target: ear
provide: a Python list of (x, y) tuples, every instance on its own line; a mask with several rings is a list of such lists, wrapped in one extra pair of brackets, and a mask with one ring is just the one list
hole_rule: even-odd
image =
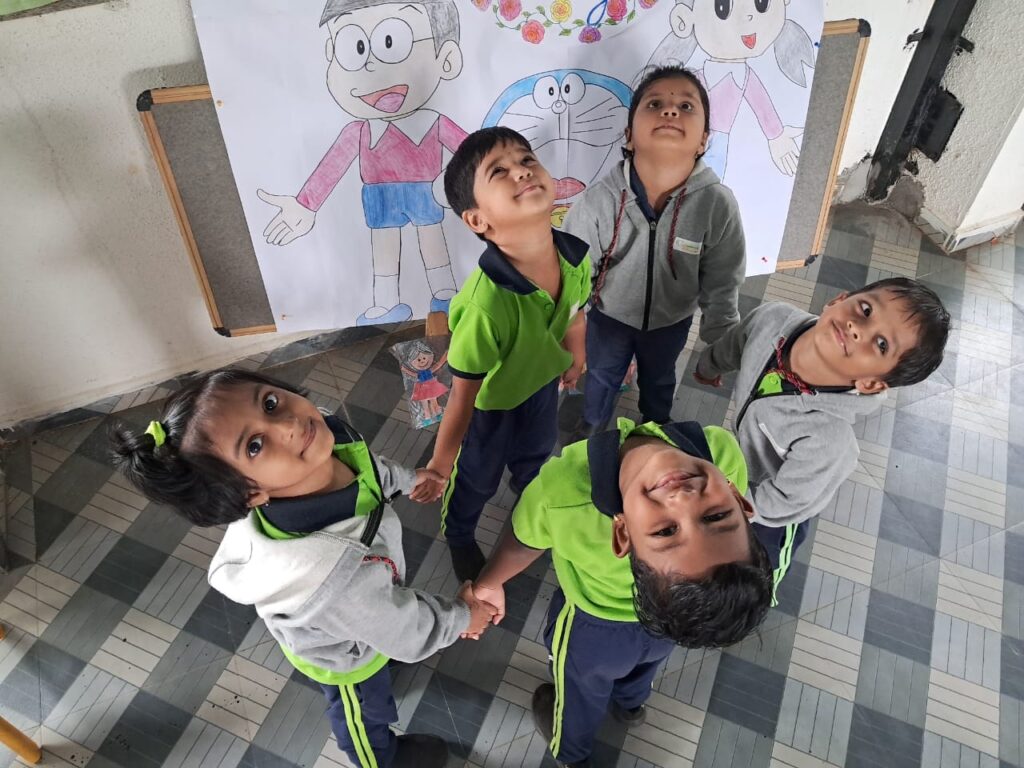
[(270, 499), (269, 495), (263, 490), (254, 490), (249, 493), (247, 504), (248, 503), (249, 508), (261, 506), (268, 503)]
[(701, 154), (706, 153), (707, 149), (707, 145), (709, 137), (709, 133), (704, 131), (702, 139), (701, 144), (698, 151)]
[(632, 550), (632, 546), (628, 530), (625, 523), (624, 515), (620, 514), (613, 517), (613, 527), (612, 550), (614, 555), (618, 558), (626, 557)]
[(329, 63), (333, 61), (334, 57), (334, 42), (332, 37), (328, 37), (325, 44), (325, 52), (326, 58)]
[(730, 487), (734, 496), (740, 504), (741, 511), (745, 517), (749, 520), (753, 518), (755, 514), (755, 510), (749, 501), (739, 491), (730, 481)]
[(685, 39), (693, 34), (694, 15), (694, 11), (682, 3), (677, 3), (672, 10), (670, 14), (670, 25), (672, 30), (677, 37)]
[(630, 151), (633, 151), (633, 147), (631, 145), (631, 129), (627, 126), (624, 130), (624, 148)]
[(450, 40), (443, 43), (437, 55), (437, 58), (441, 65), (441, 78), (444, 80), (451, 80), (456, 78), (461, 72), (463, 65), (463, 58), (461, 50), (456, 42)]
[(485, 233), (489, 227), (478, 208), (468, 209), (462, 213), (462, 219), (467, 226), (475, 233), (481, 235)]
[(826, 306), (831, 306), (844, 300), (850, 295), (847, 291), (843, 291), (826, 304)]
[(864, 379), (858, 379), (854, 381), (854, 388), (861, 394), (869, 395), (873, 394), (877, 394), (886, 390), (889, 386), (884, 380), (876, 378), (868, 378)]

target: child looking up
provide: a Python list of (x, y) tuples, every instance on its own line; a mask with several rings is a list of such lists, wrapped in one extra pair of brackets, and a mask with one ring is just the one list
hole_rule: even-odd
[(695, 74), (679, 66), (664, 66), (648, 72), (636, 89), (629, 108), (624, 160), (597, 184), (584, 193), (565, 218), (565, 230), (588, 242), (594, 255), (594, 285), (586, 335), (587, 375), (585, 380), (582, 437), (602, 430), (611, 417), (622, 380), (634, 355), (637, 361), (639, 405), (644, 421), (668, 422), (676, 385), (675, 365), (687, 339), (694, 312), (699, 305), (702, 312), (701, 339), (711, 343), (738, 321), (737, 296), (746, 265), (744, 234), (734, 195), (700, 159), (708, 147), (709, 107), (707, 92)]
[(388, 725), (399, 720), (388, 673), (388, 659), (417, 662), (452, 644), (462, 634), (478, 634), (496, 611), (474, 599), (467, 583), (454, 601), (402, 586), (405, 566), (399, 520), (388, 501), (423, 484), (430, 472), (412, 471), (371, 454), (363, 439), (339, 419), (323, 416), (316, 406), (291, 386), (242, 370), (221, 370), (203, 376), (167, 400), (162, 416), (141, 435), (119, 427), (112, 436), (115, 460), (130, 481), (151, 500), (171, 506), (196, 526), (229, 525), (210, 567), (210, 585), (237, 603), (253, 605), (287, 658), (299, 671), (321, 685), (328, 701), (328, 714), (340, 747), (360, 768), (442, 766), (447, 762), (448, 747), (440, 737), (417, 734), (397, 736)]

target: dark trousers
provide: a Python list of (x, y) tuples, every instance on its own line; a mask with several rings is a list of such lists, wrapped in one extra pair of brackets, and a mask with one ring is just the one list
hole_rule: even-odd
[(777, 605), (777, 594), (779, 586), (788, 571), (792, 561), (793, 554), (806, 537), (810, 521), (805, 521), (798, 524), (793, 524), (782, 527), (769, 527), (756, 523), (752, 523), (755, 534), (767, 551), (773, 570), (773, 587), (772, 606)]
[(398, 721), (397, 706), (392, 694), (389, 670), (387, 665), (366, 680), (358, 684), (332, 685), (320, 684), (328, 703), (327, 714), (340, 749), (346, 753), (352, 763), (360, 768), (386, 768), (391, 765), (397, 750), (397, 738), (389, 725)]
[(496, 492), (506, 465), (511, 473), (510, 488), (520, 493), (539, 472), (541, 467), (553, 450), (557, 437), (558, 379), (554, 379), (514, 409), (495, 411), (474, 410), (473, 415), (442, 502), (442, 531), (450, 545), (461, 546), (474, 542), (476, 527), (484, 506)]
[(573, 763), (585, 760), (591, 753), (596, 733), (613, 701), (625, 709), (632, 709), (644, 703), (651, 694), (653, 681), (660, 667), (676, 645), (670, 641), (653, 637), (639, 623), (610, 621), (595, 617), (566, 602), (560, 589), (552, 596), (544, 638), (551, 655), (556, 694), (551, 752), (561, 762)]
[(637, 361), (637, 383), (639, 391), (639, 407), (644, 421), (668, 422), (676, 387), (676, 362), (685, 345), (692, 322), (692, 316), (670, 326), (653, 330), (643, 331), (622, 323), (603, 314), (597, 309), (591, 309), (587, 318), (586, 341), (587, 367), (584, 390), (584, 419), (590, 427), (605, 425), (611, 417), (625, 375), (633, 356)]

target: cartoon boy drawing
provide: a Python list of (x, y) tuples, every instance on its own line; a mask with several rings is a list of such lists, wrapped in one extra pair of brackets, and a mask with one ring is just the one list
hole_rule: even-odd
[(670, 15), (672, 31), (651, 57), (651, 64), (674, 62), (687, 64), (698, 46), (707, 54), (707, 59), (698, 73), (708, 90), (711, 107), (709, 148), (703, 158), (721, 178), (725, 177), (730, 132), (743, 102), (750, 106), (767, 140), (772, 160), (781, 173), (791, 176), (795, 174), (800, 151), (798, 140), (804, 128), (783, 125), (768, 90), (746, 61), (761, 55), (772, 48), (781, 71), (792, 82), (801, 87), (808, 87), (803, 66), (814, 67), (813, 46), (807, 33), (795, 22), (787, 17), (787, 7), (792, 0), (678, 0)]
[(319, 25), (328, 27), (326, 86), (337, 104), (356, 120), (348, 123), (295, 197), (258, 191), (260, 199), (280, 209), (263, 231), (269, 245), (287, 245), (312, 230), (318, 210), (358, 157), (364, 217), (370, 230), (373, 267), (373, 305), (360, 315), (356, 325), (405, 321), (413, 315), (410, 306), (400, 301), (399, 284), (402, 226), (414, 225), (431, 295), (430, 311), (446, 311), (456, 285), (442, 228), (444, 196), (442, 175), (443, 149), (453, 153), (468, 134), (450, 119), (424, 107), (442, 81), (457, 78), (464, 64), (459, 44), (459, 17), (454, 0), (418, 0), (408, 3), (385, 0), (327, 0)]

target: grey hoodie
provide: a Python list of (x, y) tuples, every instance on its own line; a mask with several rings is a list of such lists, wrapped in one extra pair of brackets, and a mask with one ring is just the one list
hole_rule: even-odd
[(860, 450), (853, 428), (856, 419), (879, 410), (886, 394), (864, 395), (852, 391), (770, 395), (751, 398), (778, 341), (818, 318), (784, 303), (772, 302), (757, 307), (744, 320), (703, 351), (696, 370), (707, 379), (739, 369), (734, 396), (737, 422), (734, 428), (748, 464), (750, 497), (756, 512), (755, 521), (774, 528), (802, 522), (824, 511), (841, 484), (855, 471)]
[[(651, 330), (669, 326), (692, 316), (699, 304), (702, 312), (701, 339), (712, 342), (738, 321), (737, 294), (744, 277), (746, 263), (744, 235), (738, 207), (732, 192), (721, 183), (715, 172), (699, 160), (684, 187), (686, 195), (679, 206), (674, 231), (671, 225), (679, 191), (672, 194), (656, 223), (650, 223), (644, 215), (629, 182), (629, 160), (624, 160), (582, 195), (566, 216), (563, 229), (589, 243), (595, 279), (599, 273), (602, 257), (611, 243), (624, 191), (625, 203), (614, 251), (609, 256), (609, 266), (595, 306), (605, 315), (637, 329)], [(672, 265), (668, 257), (669, 242), (673, 244)]]
[[(417, 662), (452, 644), (470, 624), (467, 605), (400, 585), (405, 573), (400, 521), (388, 504), (370, 548), (359, 542), (369, 517), (351, 517), (297, 539), (272, 539), (264, 533), (255, 512), (229, 526), (209, 568), (209, 584), (233, 601), (254, 606), (273, 637), (288, 651), (324, 671), (347, 673), (371, 663), (379, 654), (405, 662)], [(397, 492), (409, 493), (414, 482), (414, 472), (376, 456), (381, 491), (385, 500)]]

